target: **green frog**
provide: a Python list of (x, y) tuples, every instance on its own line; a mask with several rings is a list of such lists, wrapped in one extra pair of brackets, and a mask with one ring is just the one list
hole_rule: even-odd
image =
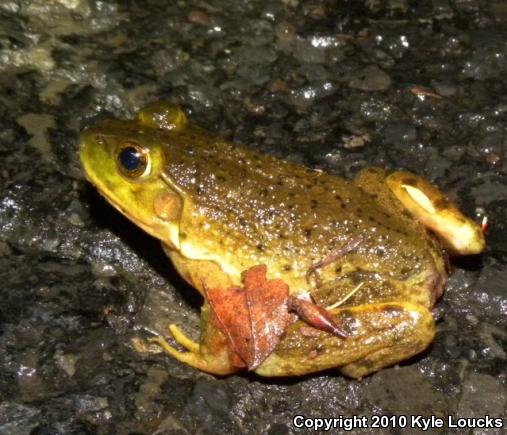
[(314, 328), (299, 318), (291, 323), (272, 352), (254, 370), (261, 376), (293, 376), (337, 367), (345, 376), (359, 378), (409, 358), (427, 348), (434, 338), (435, 327), (431, 309), (443, 291), (447, 275), (446, 256), (479, 254), (486, 244), (480, 226), (465, 216), (434, 186), (416, 175), (405, 172), (388, 173), (378, 168), (365, 169), (352, 181), (261, 153), (227, 141), (191, 123), (180, 107), (166, 102), (156, 102), (142, 109), (134, 120), (106, 120), (85, 131), (81, 138), (80, 157), (87, 177), (113, 206), (145, 231), (160, 240), (165, 251), (182, 277), (204, 296), (201, 318), (201, 337), (199, 343), (188, 338), (176, 324), (168, 327), (174, 339), (184, 350), (178, 349), (159, 336), (154, 340), (170, 355), (183, 363), (212, 374), (227, 375), (240, 370), (233, 360), (227, 339), (213, 320), (206, 289), (224, 289), (241, 285), (245, 272), (258, 265), (265, 265), (268, 279), (280, 279), (288, 286), (291, 297), (311, 297), (312, 301), (325, 309), (345, 333), (345, 337)]

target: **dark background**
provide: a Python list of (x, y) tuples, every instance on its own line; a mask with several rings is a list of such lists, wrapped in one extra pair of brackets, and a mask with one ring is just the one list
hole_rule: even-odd
[[(291, 418), (296, 414), (331, 417), (372, 414), (505, 417), (506, 393), (507, 235), (506, 133), (507, 123), (507, 2), (500, 0), (239, 1), (235, 0), (197, 1), (2, 0), (0, 7), (0, 434), (295, 433)], [(272, 380), (247, 375), (218, 379), (187, 367), (163, 355), (139, 355), (130, 348), (130, 338), (152, 331), (164, 332), (170, 320), (197, 336), (199, 298), (176, 276), (157, 243), (105, 203), (83, 177), (78, 158), (78, 132), (105, 116), (130, 117), (146, 103), (163, 98), (181, 104), (193, 121), (238, 143), (350, 178), (361, 168), (372, 165), (410, 170), (439, 185), (470, 216), (479, 220), (486, 213), (491, 225), (484, 257), (460, 261), (435, 312), (438, 331), (434, 344), (426, 353), (399, 367), (391, 368), (357, 382), (331, 372), (296, 379)], [(500, 428), (479, 433), (502, 433)]]

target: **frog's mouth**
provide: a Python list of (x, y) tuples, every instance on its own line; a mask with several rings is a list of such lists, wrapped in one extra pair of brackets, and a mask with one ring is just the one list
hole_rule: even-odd
[(154, 215), (150, 217), (151, 221), (148, 223), (138, 216), (136, 216), (120, 205), (105, 192), (97, 189), (102, 197), (106, 199), (107, 202), (128, 219), (137, 226), (153, 237), (161, 241), (173, 249), (179, 249), (180, 244), (179, 239), (179, 227), (177, 223), (170, 223)]

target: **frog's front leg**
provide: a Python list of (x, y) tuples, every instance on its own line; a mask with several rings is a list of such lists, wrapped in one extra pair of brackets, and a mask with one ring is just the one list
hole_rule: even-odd
[(292, 325), (273, 353), (257, 368), (256, 373), (265, 376), (286, 376), (306, 374), (332, 368), (338, 368), (343, 374), (355, 378), (359, 378), (411, 357), (424, 350), (432, 341), (435, 331), (433, 318), (429, 310), (421, 305), (407, 302), (393, 302), (389, 303), (370, 304), (348, 308), (339, 308), (331, 311), (337, 323), (351, 332), (346, 339), (339, 338), (330, 334), (310, 328), (304, 323), (299, 321)]
[(209, 322), (210, 310), (208, 304), (205, 304), (202, 309), (201, 316), (201, 327), (202, 327), (200, 343), (196, 343), (185, 335), (180, 328), (173, 324), (169, 325), (169, 330), (175, 341), (186, 349), (186, 351), (181, 351), (177, 349), (170, 344), (161, 336), (154, 337), (148, 341), (156, 343), (168, 354), (179, 361), (200, 370), (216, 375), (226, 375), (234, 373), (241, 369), (241, 366), (236, 367), (231, 363), (236, 360), (231, 355), (224, 336), (214, 327), (213, 322)]
[[(210, 314), (209, 304), (204, 303), (201, 312), (201, 338), (199, 343), (194, 342), (183, 333), (180, 328), (173, 324), (169, 325), (169, 331), (176, 342), (187, 350), (182, 352), (172, 346), (162, 337), (154, 337), (151, 341), (159, 344), (164, 351), (177, 360), (200, 370), (217, 375), (227, 375), (239, 370), (231, 364), (231, 357), (229, 353), (225, 338), (209, 320)], [(220, 268), (217, 264), (211, 261), (195, 260), (186, 258), (177, 251), (172, 249), (163, 242), (162, 246), (180, 275), (190, 284), (194, 287), (205, 297), (205, 285), (215, 287), (226, 288), (232, 285), (230, 279)]]

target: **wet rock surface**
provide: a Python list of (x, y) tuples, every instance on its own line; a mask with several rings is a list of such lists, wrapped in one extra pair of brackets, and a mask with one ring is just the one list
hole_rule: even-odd
[[(297, 433), (291, 419), (297, 414), (320, 417), (423, 414), (427, 416), (506, 417), (507, 235), (507, 81), (507, 8), (503, 1), (348, 1), (328, 2), (288, 0), (283, 2), (241, 1), (186, 2), (70, 0), (6, 0), (0, 3), (0, 184), (0, 434), (137, 433)], [(140, 355), (133, 350), (129, 340), (148, 331), (164, 332), (169, 320), (197, 336), (199, 297), (176, 275), (156, 242), (109, 207), (85, 181), (77, 157), (79, 131), (104, 116), (129, 117), (149, 101), (165, 98), (182, 105), (193, 121), (236, 142), (342, 176), (352, 176), (361, 168), (373, 165), (411, 170), (438, 184), (470, 217), (488, 215), (491, 223), (487, 250), (482, 259), (461, 260), (434, 312), (439, 324), (435, 342), (427, 352), (398, 368), (387, 369), (358, 383), (329, 372), (297, 379), (271, 380), (248, 375), (219, 379), (200, 373), (162, 355)]]

